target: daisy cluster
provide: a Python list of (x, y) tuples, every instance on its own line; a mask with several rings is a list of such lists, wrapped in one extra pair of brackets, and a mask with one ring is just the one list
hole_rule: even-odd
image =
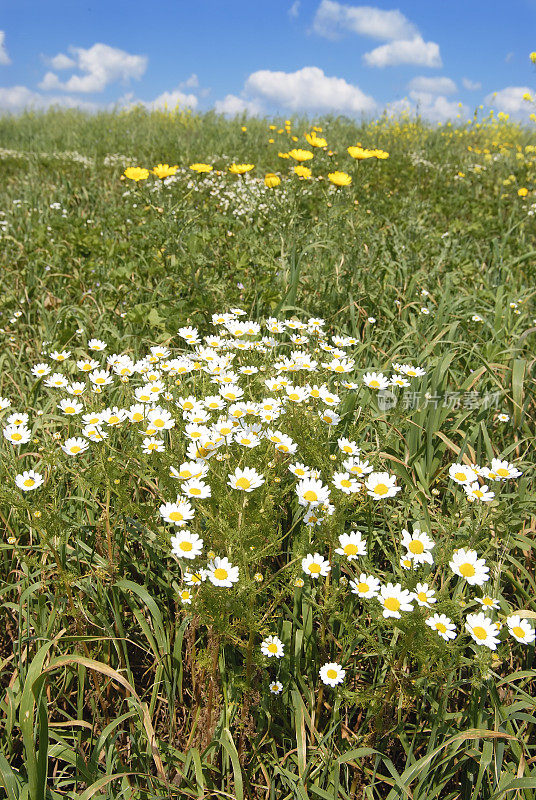
[[(51, 426), (65, 420), (53, 434), (64, 460), (79, 460), (79, 468), (113, 437), (115, 452), (130, 449), (155, 466), (155, 454), (166, 454), (167, 484), (177, 483), (176, 497), (163, 495), (154, 508), (155, 524), (167, 531), (170, 551), (181, 571), (180, 602), (194, 606), (200, 589), (229, 590), (247, 579), (240, 554), (230, 545), (216, 553), (208, 506), (217, 509), (231, 498), (239, 509), (237, 528), (251, 505), (260, 508), (268, 492), (282, 492), (292, 511), (292, 527), (303, 532), (300, 556), (288, 559), (287, 568), (297, 589), (329, 577), (335, 561), (349, 589), (369, 614), (395, 621), (412, 614), (447, 642), (466, 632), (477, 645), (496, 650), (501, 623), (492, 617), (501, 606), (497, 599), (487, 594), (470, 599), (480, 610), (467, 614), (461, 631), (441, 607), (448, 598), (443, 583), (453, 581), (480, 588), (490, 580), (490, 566), (470, 546), (451, 551), (447, 565), (435, 562), (436, 537), (416, 522), (401, 530), (395, 549), (395, 575), (385, 574), (385, 563), (374, 574), (371, 542), (351, 519), (362, 509), (393, 502), (404, 489), (373, 453), (363, 454), (364, 440), (358, 444), (352, 399), (366, 406), (374, 393), (388, 387), (405, 387), (427, 373), (420, 365), (392, 363), (392, 375), (359, 369), (352, 350), (359, 342), (351, 336), (328, 335), (322, 318), (252, 321), (241, 308), (212, 316), (215, 333), (202, 337), (194, 326), (180, 327), (181, 348), (174, 352), (166, 345), (153, 345), (142, 358), (107, 352), (107, 342), (91, 338), (83, 355), (55, 349), (31, 369), (34, 379), (55, 399)], [(488, 503), (496, 497), (488, 487), (518, 478), (522, 472), (506, 460), (493, 459), (490, 465), (452, 464), (447, 470), (454, 492), (459, 485), (470, 503)], [(0, 407), (6, 414), (2, 438), (22, 456), (34, 433), (28, 412), (11, 411), (9, 400), (0, 398)], [(535, 637), (531, 624), (516, 613), (505, 616), (508, 632), (517, 642), (532, 643)], [(52, 478), (32, 468), (15, 475), (15, 485), (24, 493), (35, 491)], [(262, 657), (281, 659), (286, 645), (272, 632), (260, 645)], [(320, 677), (329, 686), (342, 682), (346, 670), (332, 661), (321, 668)], [(313, 439), (322, 457), (322, 469), (302, 461)], [(258, 563), (254, 581), (263, 582), (266, 564)]]

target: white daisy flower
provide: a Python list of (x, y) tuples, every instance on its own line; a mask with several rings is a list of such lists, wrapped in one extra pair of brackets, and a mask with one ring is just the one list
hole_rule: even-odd
[(189, 520), (193, 519), (195, 512), (189, 501), (179, 497), (176, 502), (170, 502), (162, 504), (159, 509), (159, 512), (161, 516), (165, 521), (176, 525), (180, 527), (185, 526)]
[(265, 481), (264, 477), (253, 468), (245, 467), (243, 470), (237, 467), (233, 473), (228, 475), (228, 480), (227, 485), (234, 489), (242, 491), (250, 492), (263, 485)]
[(207, 576), (211, 583), (216, 586), (230, 588), (232, 584), (237, 582), (239, 578), (239, 568), (232, 565), (226, 557), (216, 557), (208, 566), (208, 572)]
[(363, 375), (363, 381), (365, 385), (372, 389), (378, 390), (382, 390), (387, 389), (389, 385), (389, 381), (383, 373), (368, 372)]
[(465, 627), (477, 645), (482, 646), (486, 646), (492, 650), (496, 650), (499, 640), (498, 636), (499, 632), (499, 628), (497, 624), (493, 622), (482, 612), (472, 614), (468, 614), (466, 620)]
[(510, 635), (514, 637), (518, 642), (526, 644), (531, 644), (535, 641), (536, 635), (534, 630), (527, 620), (522, 618), (518, 615), (511, 615), (506, 621)]
[(211, 497), (211, 487), (205, 482), (197, 478), (191, 478), (181, 485), (183, 494), (194, 499), (203, 499)]
[(478, 474), (472, 467), (462, 464), (452, 464), (449, 469), (449, 475), (451, 479), (460, 484), (471, 484), (478, 480)]
[(428, 587), (428, 583), (417, 583), (414, 591), (412, 594), (412, 598), (416, 601), (419, 606), (423, 607), (430, 608), (432, 604), (436, 603), (437, 601), (434, 590)]
[(386, 618), (392, 617), (397, 619), (401, 618), (401, 611), (413, 611), (413, 606), (411, 603), (412, 597), (411, 593), (406, 589), (402, 589), (401, 584), (397, 584), (387, 583), (386, 585), (382, 585), (377, 598), (383, 608), (383, 616)]
[(261, 645), (261, 653), (269, 657), (281, 658), (284, 654), (284, 646), (281, 640), (276, 635), (271, 635), (264, 639)]
[(43, 476), (39, 473), (33, 470), (29, 470), (16, 475), (15, 480), (16, 485), (25, 492), (34, 490), (38, 488), (43, 484), (44, 480)]
[(76, 456), (80, 454), (85, 452), (89, 447), (89, 443), (87, 440), (80, 437), (73, 437), (65, 440), (65, 441), (61, 446), (61, 448), (66, 454)]
[(434, 548), (435, 544), (431, 538), (424, 532), (415, 526), (412, 534), (403, 528), (402, 533), (402, 546), (408, 550), (408, 555), (416, 564), (426, 563), (433, 564), (433, 558), (430, 551)]
[(361, 484), (347, 472), (335, 472), (332, 477), (332, 482), (335, 487), (346, 494), (353, 494), (359, 492), (361, 488)]
[(203, 546), (203, 541), (198, 534), (190, 532), (189, 529), (183, 528), (171, 537), (172, 553), (180, 558), (193, 559), (201, 554)]
[(490, 502), (495, 497), (495, 493), (488, 490), (488, 485), (481, 485), (477, 482), (470, 484), (464, 484), (463, 487), (466, 493), (468, 501), (474, 502), (472, 501)]
[(426, 624), (433, 630), (437, 631), (442, 638), (446, 641), (456, 638), (456, 628), (451, 619), (443, 614), (435, 614), (427, 619), (426, 620)]
[(363, 476), (373, 472), (373, 467), (369, 464), (368, 460), (363, 461), (358, 458), (349, 458), (343, 461), (343, 466), (346, 471), (357, 477)]
[(283, 684), (279, 681), (278, 680), (271, 682), (269, 685), (269, 689), (271, 693), (271, 694), (275, 694), (277, 695), (281, 693), (283, 689)]
[(365, 483), (367, 490), (367, 494), (377, 500), (395, 496), (402, 488), (396, 486), (396, 476), (392, 476), (387, 473), (383, 472), (376, 473), (372, 472), (368, 477)]
[(314, 554), (309, 554), (302, 559), (302, 567), (303, 571), (314, 579), (316, 579), (320, 576), (326, 577), (331, 569), (331, 567), (328, 560), (324, 559), (319, 553), (315, 552)]
[(156, 438), (152, 436), (148, 436), (143, 439), (142, 444), (142, 452), (146, 454), (151, 454), (154, 452), (165, 452), (165, 446), (164, 441)]
[(340, 548), (335, 549), (335, 553), (345, 556), (350, 560), (354, 560), (359, 556), (366, 555), (367, 553), (366, 543), (363, 541), (361, 532), (355, 530), (348, 533), (339, 534), (339, 538)]
[(188, 605), (192, 603), (192, 594), (190, 590), (188, 589), (181, 589), (179, 592), (179, 598), (182, 604), (188, 604)]
[(369, 599), (377, 596), (381, 585), (379, 579), (365, 573), (361, 573), (359, 577), (356, 581), (350, 581), (351, 592), (362, 598)]
[(333, 687), (343, 682), (346, 672), (341, 665), (335, 662), (329, 662), (322, 666), (319, 671), (319, 676), (324, 684)]
[(489, 579), (489, 569), (486, 565), (484, 559), (479, 559), (477, 552), (471, 549), (460, 548), (454, 551), (451, 561), (449, 565), (453, 572), (457, 575), (464, 578), (471, 585), (475, 585), (480, 586)]
[(295, 491), (298, 497), (298, 501), (300, 505), (305, 506), (314, 507), (328, 503), (330, 493), (328, 488), (321, 481), (314, 478), (304, 478), (297, 483)]

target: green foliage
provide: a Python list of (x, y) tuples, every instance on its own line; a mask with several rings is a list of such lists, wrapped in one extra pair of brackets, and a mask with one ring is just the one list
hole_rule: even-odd
[[(502, 121), (431, 128), (419, 120), (384, 118), (368, 125), (332, 117), (320, 122), (329, 147), (314, 152), (313, 179), (300, 181), (277, 153), (308, 146), (302, 137), (312, 123), (300, 118), (269, 131), (267, 120), (227, 121), (217, 116), (138, 110), (93, 115), (60, 110), (0, 118), (0, 158), (4, 175), (1, 222), (0, 395), (11, 399), (12, 409), (43, 420), (21, 452), (3, 441), (0, 496), (1, 625), (0, 786), (8, 800), (207, 798), (476, 800), (533, 799), (536, 788), (534, 647), (502, 648), (496, 657), (471, 647), (467, 636), (448, 646), (412, 616), (393, 624), (375, 610), (365, 617), (345, 584), (347, 569), (334, 558), (330, 579), (295, 587), (305, 552), (332, 552), (342, 531), (354, 522), (365, 535), (371, 555), (362, 568), (411, 583), (398, 564), (400, 530), (413, 520), (434, 533), (442, 609), (462, 630), (468, 594), (446, 570), (455, 547), (472, 546), (494, 564), (493, 583), (502, 617), (518, 609), (535, 620), (533, 443), (535, 418), (534, 373), (535, 152), (530, 131)], [(244, 501), (228, 488), (225, 460), (210, 474), (214, 498), (200, 507), (195, 523), (217, 554), (233, 554), (242, 574), (238, 587), (224, 591), (202, 583), (192, 606), (180, 605), (181, 567), (169, 554), (169, 530), (155, 512), (178, 491), (168, 469), (184, 460), (183, 442), (169, 431), (166, 452), (146, 455), (117, 428), (91, 459), (67, 462), (52, 435), (80, 433), (57, 409), (57, 396), (29, 371), (53, 349), (70, 349), (74, 359), (86, 357), (89, 338), (104, 339), (109, 352), (142, 357), (152, 343), (182, 348), (178, 328), (191, 324), (208, 335), (212, 313), (241, 306), (250, 318), (320, 316), (331, 335), (353, 336), (357, 370), (388, 370), (393, 361), (423, 364), (427, 371), (411, 403), (382, 409), (365, 387), (345, 393), (338, 435), (351, 437), (405, 489), (386, 511), (365, 496), (338, 499), (337, 513), (315, 534), (303, 526), (284, 456), (262, 447), (248, 452), (247, 465), (272, 478)], [(521, 465), (524, 475), (487, 507), (469, 506), (447, 477), (451, 462), (488, 464), (497, 455)], [(299, 460), (331, 476), (337, 443), (319, 420), (297, 408), (286, 415), (285, 427), (300, 444)], [(276, 632), (286, 647), (277, 674), (284, 691), (271, 695), (272, 666), (258, 651), (261, 638)], [(162, 161), (180, 166), (173, 181), (121, 179), (127, 165), (151, 167)], [(324, 662), (343, 660), (349, 679), (334, 690), (322, 685), (317, 674)], [(14, 485), (14, 475), (33, 467), (48, 477), (42, 491), (23, 493)], [(389, 151), (389, 159), (352, 161), (345, 148), (357, 142)], [(186, 376), (177, 392), (215, 393), (212, 384)], [(131, 388), (118, 383), (105, 403), (129, 407)], [(326, 175), (337, 169), (351, 174), (351, 187), (330, 188)], [(251, 178), (226, 173), (230, 162), (255, 163)], [(214, 174), (195, 175), (187, 167), (196, 160), (214, 165)], [(284, 178), (275, 190), (263, 187), (267, 170)], [(261, 399), (263, 372), (251, 381), (253, 396)], [(475, 391), (491, 403), (472, 403)]]

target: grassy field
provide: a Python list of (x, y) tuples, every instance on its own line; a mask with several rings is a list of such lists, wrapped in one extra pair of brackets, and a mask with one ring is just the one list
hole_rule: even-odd
[[(0, 794), (11, 800), (158, 798), (465, 800), (536, 797), (536, 701), (533, 629), (536, 621), (534, 448), (535, 416), (536, 140), (531, 130), (494, 117), (432, 127), (418, 119), (385, 117), (365, 125), (346, 119), (243, 120), (138, 110), (91, 116), (69, 110), (0, 118), (2, 185), (0, 216), (1, 462)], [(161, 162), (178, 168), (162, 179), (151, 171)], [(231, 164), (254, 165), (241, 175), (228, 171)], [(342, 171), (346, 185), (334, 185), (329, 176)], [(196, 162), (214, 167), (206, 173), (190, 169)], [(312, 172), (308, 178), (294, 173), (300, 163)]]

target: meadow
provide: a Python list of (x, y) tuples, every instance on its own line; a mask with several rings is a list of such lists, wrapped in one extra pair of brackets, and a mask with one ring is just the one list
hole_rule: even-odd
[(208, 798), (298, 800), (468, 800), (536, 797), (535, 535), (536, 145), (534, 132), (500, 114), (436, 125), (407, 115), (360, 123), (346, 118), (259, 120), (137, 109), (92, 115), (62, 110), (0, 117), (0, 282), (0, 517), (3, 533), (0, 543), (0, 796), (13, 800)]

